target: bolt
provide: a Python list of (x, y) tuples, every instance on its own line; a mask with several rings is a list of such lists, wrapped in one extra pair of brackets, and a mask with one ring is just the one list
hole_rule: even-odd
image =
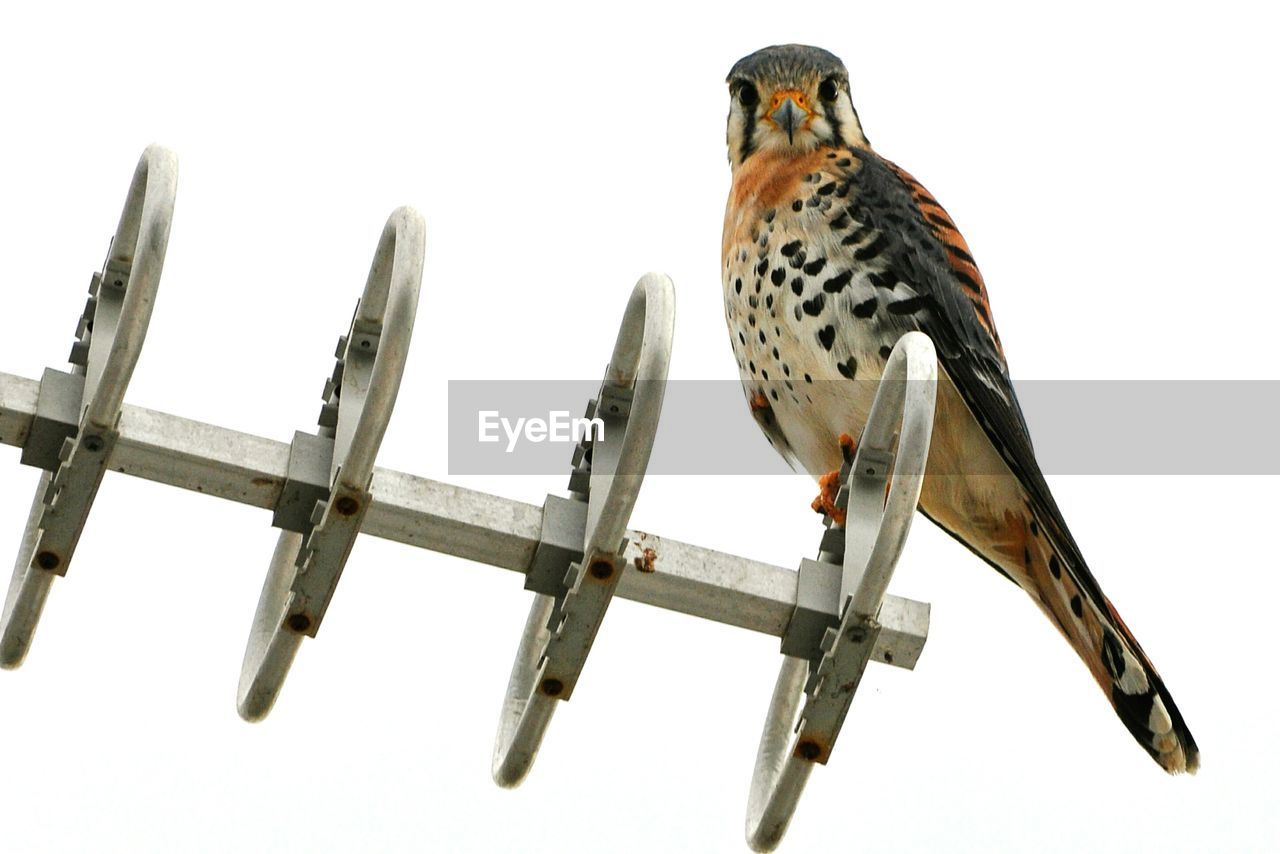
[(303, 613), (296, 613), (289, 616), (286, 621), (288, 628), (296, 632), (301, 633), (307, 631), (311, 625), (311, 621), (310, 617)]
[(541, 685), (541, 689), (544, 694), (554, 697), (562, 693), (564, 686), (560, 680), (553, 678), (546, 678)]
[(38, 553), (35, 559), (36, 564), (42, 569), (47, 570), (54, 570), (60, 565), (61, 561), (60, 557), (54, 552), (45, 550)]
[(104, 441), (102, 437), (97, 435), (87, 435), (84, 439), (83, 443), (86, 450), (96, 453), (102, 450), (104, 446)]
[(336, 501), (334, 506), (336, 511), (341, 515), (345, 517), (349, 517), (357, 512), (359, 508), (359, 503), (356, 499), (349, 496), (341, 496)]
[(594, 561), (590, 564), (589, 571), (592, 576), (599, 580), (607, 580), (614, 574), (614, 567), (612, 563), (603, 559)]

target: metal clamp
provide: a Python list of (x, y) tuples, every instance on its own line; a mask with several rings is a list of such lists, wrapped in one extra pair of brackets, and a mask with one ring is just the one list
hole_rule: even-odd
[[(912, 331), (900, 339), (891, 354), (842, 491), (847, 514), (842, 557), (837, 563), (808, 562), (807, 572), (820, 571), (824, 565), (841, 574), (834, 610), (839, 616), (839, 625), (827, 628), (811, 656), (785, 656), (764, 725), (751, 785), (746, 824), (747, 843), (756, 851), (771, 851), (781, 841), (814, 764), (827, 762), (865, 668), (872, 655), (881, 626), (877, 620), (886, 590), (910, 527), (922, 488), (934, 417), (937, 372), (936, 353), (927, 335)], [(827, 533), (820, 558), (833, 558), (842, 538)], [(806, 701), (796, 721), (801, 699)]]
[(160, 146), (151, 145), (139, 159), (103, 269), (92, 277), (89, 299), (77, 330), (77, 340), (71, 352), (71, 372), (45, 371), (38, 407), (45, 417), (35, 419), (21, 461), (46, 469), (36, 490), (0, 620), (0, 667), (17, 668), (27, 653), (55, 575), (66, 574), (118, 437), (117, 427), (125, 393), (142, 348), (160, 280), (173, 214), (177, 177), (177, 156)]
[[(273, 521), (282, 528), (257, 607), (243, 661), (236, 709), (244, 720), (259, 721), (269, 713), (304, 636), (316, 636), (371, 501), (370, 487), (375, 458), (392, 414), (407, 359), (422, 278), (425, 226), (419, 213), (404, 206), (391, 214), (384, 228), (348, 334), (339, 340), (335, 372), (326, 383), (318, 436), (298, 435), (290, 451), (289, 474)], [(317, 470), (328, 474), (319, 484)]]
[[(544, 509), (544, 538), (534, 562), (541, 577), (550, 572), (549, 562), (561, 561), (561, 582), (556, 593), (537, 593), (522, 634), (499, 719), (492, 766), (493, 780), (503, 787), (517, 786), (529, 771), (558, 700), (569, 700), (620, 578), (627, 525), (646, 471), (659, 419), (668, 370), (674, 322), (674, 292), (668, 277), (650, 272), (639, 280), (631, 295), (600, 392), (592, 407), (605, 429), (577, 454), (570, 489), (585, 499), (586, 507), (580, 538), (576, 534), (574, 500), (550, 499)], [(543, 581), (529, 584), (534, 589), (546, 589)], [(580, 555), (568, 539), (581, 543)]]

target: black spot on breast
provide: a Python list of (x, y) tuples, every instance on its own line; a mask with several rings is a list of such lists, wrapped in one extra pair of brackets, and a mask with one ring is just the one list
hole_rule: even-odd
[(1077, 594), (1072, 596), (1070, 602), (1070, 606), (1073, 613), (1077, 618), (1081, 618), (1083, 614), (1083, 609), (1081, 597)]
[(759, 302), (758, 297), (754, 295), (750, 295), (748, 301), (749, 307), (753, 309), (758, 308)]
[(743, 332), (739, 330), (738, 335), (741, 344), (745, 345), (745, 336)]
[(772, 223), (776, 215), (776, 209), (771, 208), (763, 214), (763, 219), (766, 224)]
[(832, 181), (825, 184), (818, 188), (817, 193), (822, 196), (829, 195), (835, 191), (836, 187), (836, 182)]
[(755, 362), (751, 361), (748, 363), (751, 374), (755, 375), (757, 371), (754, 363)]
[(841, 230), (847, 227), (852, 223), (847, 211), (842, 213), (836, 218), (830, 221), (830, 227), (834, 230)]
[(860, 242), (868, 236), (869, 236), (872, 230), (868, 225), (863, 224), (841, 240), (841, 244), (846, 246), (853, 245)]
[(795, 240), (784, 245), (779, 249), (782, 255), (789, 258), (795, 254), (801, 247), (801, 241)]
[(852, 160), (847, 157), (837, 160), (835, 165), (839, 167), (848, 167), (852, 164)]
[(816, 275), (822, 271), (826, 264), (826, 258), (818, 258), (804, 266), (803, 270), (806, 275)]
[(1029, 528), (1030, 532), (1033, 536), (1039, 536), (1039, 529), (1037, 521), (1035, 519), (1031, 519), (1029, 524)]
[(756, 269), (758, 274), (762, 276), (768, 271), (769, 264), (767, 257), (761, 260)]
[(812, 384), (813, 381), (811, 377), (808, 373), (804, 373), (804, 381), (809, 384)]
[(772, 355), (775, 360), (779, 360), (779, 351), (777, 347), (772, 348)]
[(830, 351), (833, 345), (835, 336), (835, 330), (833, 325), (828, 325), (817, 332), (817, 337), (824, 349)]
[(762, 369), (761, 374), (762, 380), (763, 378), (766, 382), (767, 381), (769, 380), (769, 376), (767, 370)]
[(841, 375), (848, 379), (854, 379), (856, 374), (857, 366), (856, 357), (850, 356), (846, 361), (837, 363), (837, 369)]
[(854, 258), (859, 261), (868, 261), (878, 256), (887, 246), (887, 240), (883, 234), (877, 234), (874, 240), (865, 246), (860, 247), (854, 251)]
[(804, 281), (802, 277), (797, 277), (791, 281), (791, 288), (796, 296), (800, 296), (803, 292), (804, 285)]
[(799, 269), (804, 265), (806, 258), (806, 253), (803, 248), (790, 258), (789, 263), (792, 268)]
[(776, 389), (771, 389), (770, 394), (771, 398), (775, 401), (779, 401), (779, 396)]
[(756, 327), (756, 319), (754, 314), (748, 314), (748, 322), (751, 327)]
[(852, 307), (852, 312), (855, 317), (862, 318), (868, 318), (874, 315), (878, 304), (877, 298), (873, 296), (868, 299)]
[(1026, 567), (1030, 567), (1032, 562), (1032, 557), (1029, 548), (1024, 546), (1023, 553), (1024, 564)]
[(772, 309), (774, 300), (773, 294), (768, 294), (766, 297), (765, 304), (767, 309)]
[(879, 348), (879, 354), (881, 358), (887, 360), (890, 356), (892, 352), (892, 348), (888, 345), (884, 345)]
[(766, 344), (766, 335), (763, 329), (758, 332), (759, 338), (761, 344)]
[(792, 204), (792, 210), (795, 212), (800, 212), (803, 208), (803, 204), (802, 200), (796, 199)]
[(783, 268), (780, 267), (773, 270), (770, 276), (772, 284), (779, 287), (785, 281), (786, 273)]
[(930, 307), (933, 301), (931, 297), (927, 296), (916, 296), (907, 299), (889, 303), (886, 307), (890, 314), (901, 315), (913, 314), (923, 309)]
[(816, 317), (821, 313), (825, 305), (825, 295), (822, 293), (818, 293), (813, 298), (802, 303), (802, 307), (805, 314)]
[(869, 274), (868, 279), (873, 286), (886, 289), (892, 289), (898, 284), (900, 280), (894, 272), (887, 270)]
[(1055, 579), (1061, 579), (1061, 568), (1059, 560), (1056, 555), (1051, 555), (1049, 562), (1049, 568), (1051, 573)]
[(823, 284), (823, 290), (829, 293), (839, 293), (849, 284), (852, 278), (853, 274), (852, 270), (847, 270), (839, 274), (826, 280)]

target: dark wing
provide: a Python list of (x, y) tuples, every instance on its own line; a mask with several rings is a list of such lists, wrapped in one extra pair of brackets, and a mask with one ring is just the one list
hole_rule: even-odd
[(906, 315), (935, 343), (941, 364), (971, 412), (1030, 496), (1033, 514), (1055, 529), (1052, 533), (1080, 584), (1100, 602), (1106, 600), (1086, 566), (1037, 463), (1026, 423), (1011, 382), (981, 275), (953, 221), (933, 196), (908, 173), (872, 152), (860, 151), (852, 178), (857, 191), (851, 198), (850, 215), (884, 236), (884, 247), (875, 263), (894, 273), (904, 291), (885, 307), (890, 313)]

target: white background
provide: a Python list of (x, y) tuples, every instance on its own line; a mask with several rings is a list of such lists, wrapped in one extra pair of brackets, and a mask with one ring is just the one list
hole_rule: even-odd
[[(719, 294), (719, 234), (728, 173), (723, 146), (726, 69), (744, 53), (782, 40), (821, 44), (845, 58), (870, 140), (929, 186), (962, 227), (984, 271), (1015, 378), (1277, 378), (1275, 20), (1254, 4), (1009, 6), (736, 2), (718, 9), (642, 2), (624, 10), (482, 3), (285, 10), (220, 2), (195, 13), (171, 4), (10, 4), (0, 16), (0, 370), (35, 378), (45, 365), (63, 366), (91, 272), (100, 266), (137, 155), (156, 140), (181, 156), (178, 202), (161, 292), (129, 402), (283, 440), (313, 426), (335, 339), (346, 327), (384, 218), (397, 204), (414, 204), (428, 220), (427, 262), (415, 346), (379, 463), (537, 503), (564, 478), (449, 478), (441, 409), (447, 378), (590, 378), (600, 375), (630, 284), (648, 268), (674, 277), (679, 307), (673, 378), (734, 378)], [(272, 717), (256, 726), (238, 720), (233, 702), (242, 649), (275, 534), (265, 513), (111, 474), (104, 483), (70, 574), (56, 585), (26, 666), (0, 676), (0, 849), (7, 851), (455, 851), (740, 850), (749, 772), (778, 661), (777, 640), (621, 601), (614, 603), (573, 701), (558, 713), (530, 779), (516, 793), (496, 789), (487, 776), (496, 713), (528, 602), (517, 575), (370, 538), (360, 539), (319, 638), (306, 643)], [(868, 673), (831, 764), (815, 772), (785, 846), (790, 851), (1233, 851), (1273, 847), (1276, 758), (1274, 478), (1057, 477), (1051, 483), (1095, 572), (1163, 673), (1204, 753), (1198, 778), (1167, 779), (1134, 743), (1074, 655), (1023, 595), (922, 519), (915, 528), (892, 589), (934, 604), (930, 642), (915, 673), (877, 666)], [(634, 527), (790, 566), (814, 551), (820, 528), (807, 478), (650, 478), (633, 516)], [(36, 474), (0, 452), (0, 551), (15, 551)], [(1230, 413), (1186, 412), (1205, 429), (1200, 455), (1231, 439)]]

